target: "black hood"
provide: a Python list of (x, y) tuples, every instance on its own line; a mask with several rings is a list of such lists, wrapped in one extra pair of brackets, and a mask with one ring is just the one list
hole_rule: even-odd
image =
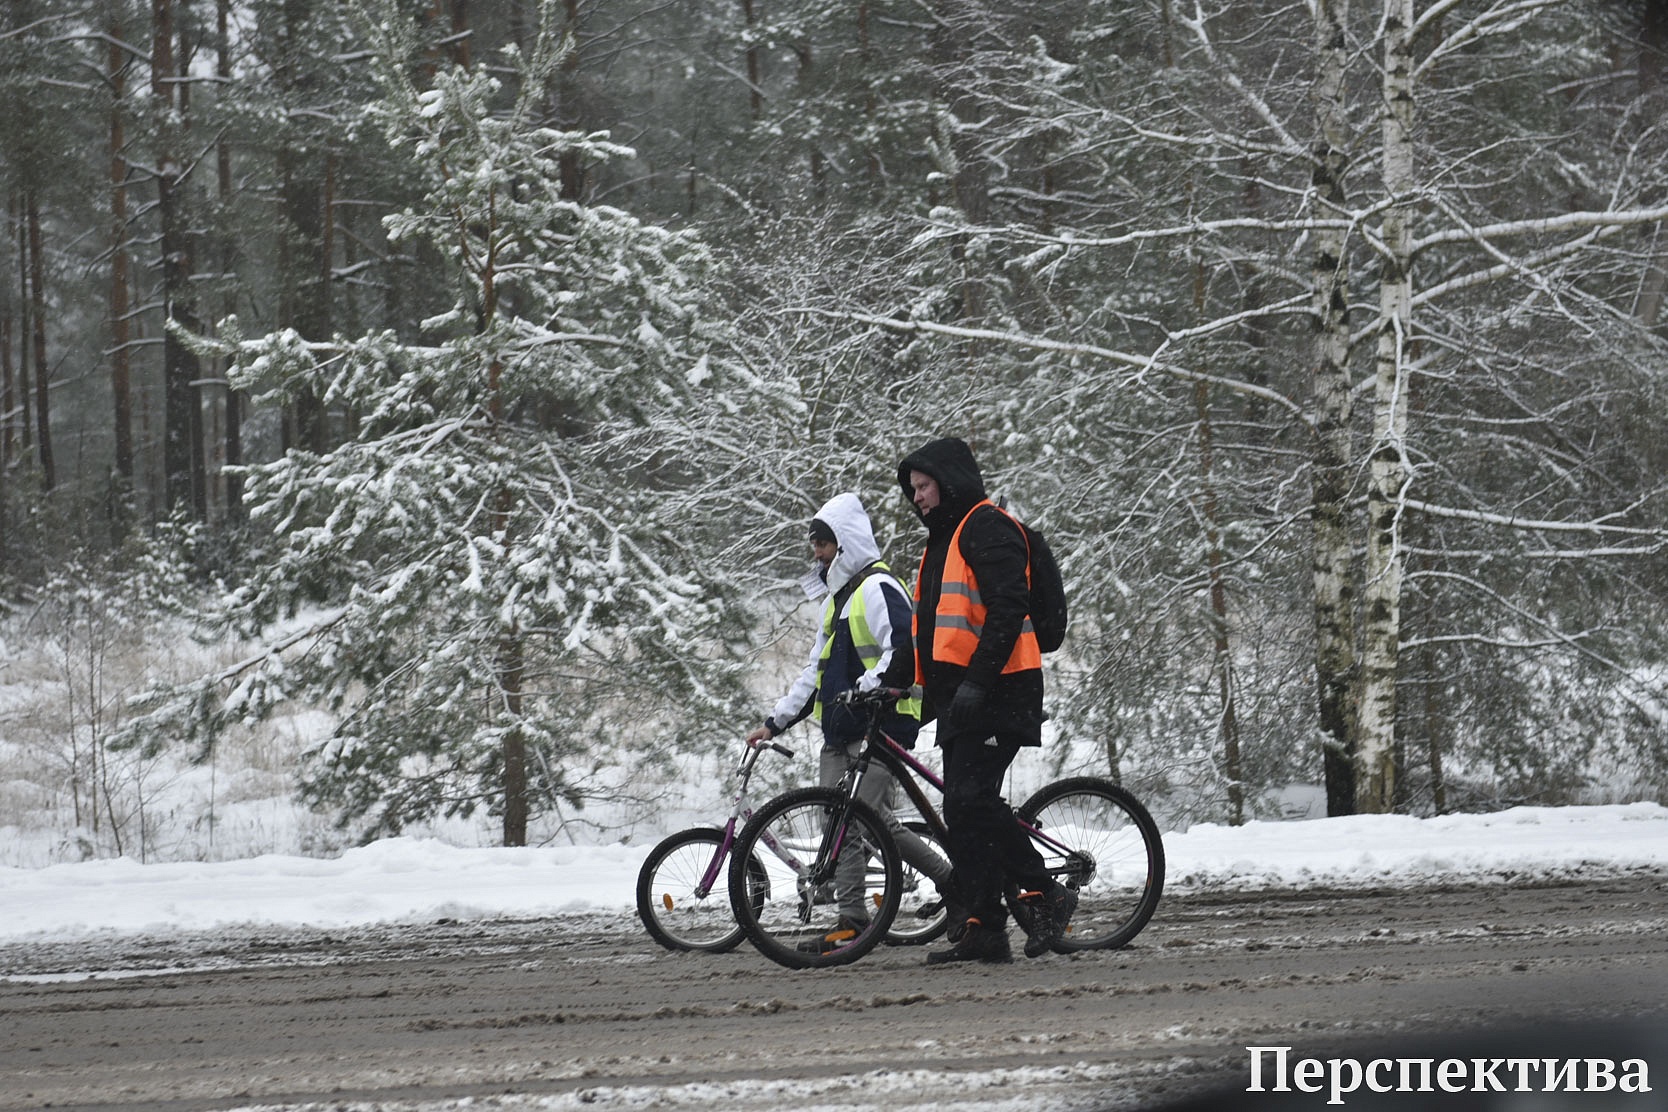
[(910, 484), (910, 472), (917, 471), (931, 476), (939, 486), (941, 503), (933, 512), (921, 516), (931, 535), (954, 528), (970, 510), (987, 496), (981, 472), (969, 446), (962, 439), (951, 437), (931, 441), (904, 458), (898, 469), (898, 481), (906, 499), (913, 503), (913, 490)]

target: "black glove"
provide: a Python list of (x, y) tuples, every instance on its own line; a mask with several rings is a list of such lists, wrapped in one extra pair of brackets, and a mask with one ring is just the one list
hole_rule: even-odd
[(959, 685), (945, 714), (946, 721), (952, 726), (965, 728), (977, 725), (980, 721), (987, 695), (985, 688), (978, 684), (963, 679)]

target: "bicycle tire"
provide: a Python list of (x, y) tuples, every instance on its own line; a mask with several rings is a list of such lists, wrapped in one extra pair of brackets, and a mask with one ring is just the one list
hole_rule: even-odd
[[(1118, 949), (1135, 938), (1155, 913), (1162, 893), (1165, 867), (1163, 843), (1155, 821), (1133, 794), (1107, 778), (1075, 777), (1048, 784), (1032, 795), (1017, 811), (1018, 816), (1047, 835), (1047, 842), (1031, 835), (1053, 877), (1078, 891), (1078, 904), (1066, 931), (1052, 948), (1062, 953), (1094, 949)], [(1053, 841), (1067, 844), (1071, 853), (1063, 852)]]
[[(932, 882), (903, 858), (900, 850), (902, 874), (901, 901), (886, 938), (887, 944), (918, 946), (934, 941), (944, 933), (948, 926), (948, 909)], [(901, 824), (947, 860), (947, 852), (933, 827), (922, 820), (911, 820)]]
[[(745, 935), (734, 917), (728, 896), (729, 862), (722, 862), (711, 891), (700, 892), (701, 883), (716, 856), (724, 850), (724, 830), (712, 826), (679, 830), (658, 843), (646, 857), (637, 877), (636, 896), (638, 914), (650, 936), (666, 949), (678, 952), (724, 953), (738, 946)], [(748, 882), (754, 901), (764, 898), (758, 889), (768, 883), (762, 866), (755, 860), (748, 867)]]
[[(730, 870), (732, 912), (747, 938), (767, 958), (789, 968), (824, 968), (856, 962), (882, 941), (898, 911), (902, 882), (901, 861), (895, 840), (872, 808), (829, 787), (797, 789), (773, 798), (756, 811), (735, 842)], [(854, 932), (842, 930), (833, 870), (839, 858), (828, 860), (829, 817), (848, 813), (846, 853), (860, 847), (864, 855), (862, 905), (869, 915), (867, 925)], [(747, 860), (758, 860), (766, 876), (763, 900), (748, 900), (743, 872)]]

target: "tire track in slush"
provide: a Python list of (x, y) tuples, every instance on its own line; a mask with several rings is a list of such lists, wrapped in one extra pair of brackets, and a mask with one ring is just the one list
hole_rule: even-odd
[(924, 967), (921, 948), (887, 947), (844, 969), (792, 972), (744, 947), (724, 956), (664, 952), (626, 915), (431, 923), (344, 930), (242, 928), (215, 933), (66, 939), (0, 946), (0, 1007), (9, 1031), (0, 1044), (0, 1110), (71, 1107), (127, 1112), (192, 1112), (248, 1106), (419, 1110), (490, 1096), (503, 1107), (641, 1106), (647, 1092), (666, 1107), (715, 1101), (747, 1109), (815, 1101), (831, 1108), (974, 1107), (1013, 1086), (1034, 1086), (1058, 1107), (1133, 1108), (1207, 1084), (1244, 1065), (1245, 1047), (1273, 1040), (1300, 1048), (1477, 1028), (1544, 1015), (1595, 1021), (1660, 1016), (1668, 993), (1668, 876), (1640, 873), (1394, 889), (1169, 890), (1153, 921), (1131, 947), (992, 966)]

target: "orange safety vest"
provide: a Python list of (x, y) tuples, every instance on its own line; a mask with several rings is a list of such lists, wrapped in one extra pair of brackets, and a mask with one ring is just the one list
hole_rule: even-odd
[[(932, 657), (935, 661), (966, 667), (971, 661), (985, 622), (986, 612), (974, 574), (960, 552), (959, 540), (966, 523), (980, 507), (990, 506), (1012, 519), (1006, 512), (987, 499), (979, 503), (962, 519), (951, 538), (944, 565), (932, 641)], [(1002, 674), (1041, 669), (1042, 654), (1028, 614)], [(922, 654), (916, 653), (916, 683), (925, 683)], [(914, 599), (920, 601), (920, 583), (925, 567), (924, 552), (914, 588)], [(919, 642), (919, 606), (912, 631)], [(1026, 574), (1029, 587), (1030, 571), (1028, 563)]]

